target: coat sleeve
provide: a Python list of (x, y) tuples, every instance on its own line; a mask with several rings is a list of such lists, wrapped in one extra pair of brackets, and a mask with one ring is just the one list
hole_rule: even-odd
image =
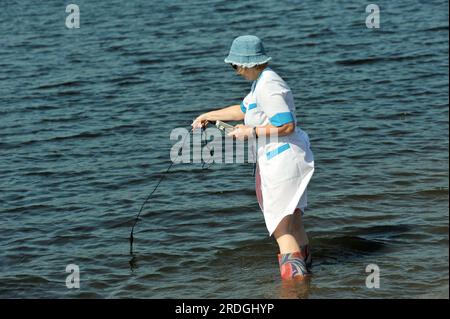
[(259, 105), (262, 110), (267, 116), (271, 124), (278, 127), (283, 125), (289, 123), (295, 122), (295, 118), (288, 105), (287, 100), (288, 95), (291, 94), (290, 89), (286, 87), (284, 87), (277, 83), (266, 83), (257, 93), (257, 101)]

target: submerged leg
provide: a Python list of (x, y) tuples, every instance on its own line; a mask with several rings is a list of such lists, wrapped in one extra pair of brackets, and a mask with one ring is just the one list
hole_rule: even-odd
[(302, 211), (298, 208), (294, 211), (293, 226), (293, 230), (294, 236), (296, 240), (300, 247), (300, 251), (302, 256), (305, 260), (307, 268), (310, 272), (312, 265), (312, 257), (310, 251), (309, 239), (307, 234), (305, 230), (302, 215)]
[(305, 260), (294, 233), (294, 215), (288, 215), (281, 221), (274, 232), (274, 236), (279, 246), (280, 251), (278, 258), (281, 276), (282, 279), (304, 279), (305, 276), (309, 275), (309, 272), (306, 266)]

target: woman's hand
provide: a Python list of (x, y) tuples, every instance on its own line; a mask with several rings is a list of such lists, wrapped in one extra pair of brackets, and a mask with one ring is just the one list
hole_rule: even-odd
[(206, 118), (206, 113), (204, 113), (196, 118), (191, 125), (193, 128), (193, 130), (206, 126), (208, 123), (207, 116)]
[(253, 137), (253, 128), (249, 126), (241, 125), (243, 124), (240, 124), (236, 125), (234, 130), (227, 134), (227, 136), (232, 137), (233, 137), (239, 140), (244, 140)]

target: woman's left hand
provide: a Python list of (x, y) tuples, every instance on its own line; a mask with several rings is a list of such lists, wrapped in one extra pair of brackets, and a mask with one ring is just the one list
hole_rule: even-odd
[(253, 136), (253, 129), (252, 127), (241, 124), (237, 124), (239, 125), (236, 125), (234, 130), (228, 133), (227, 136), (236, 138), (236, 139), (240, 140), (244, 140), (249, 138)]

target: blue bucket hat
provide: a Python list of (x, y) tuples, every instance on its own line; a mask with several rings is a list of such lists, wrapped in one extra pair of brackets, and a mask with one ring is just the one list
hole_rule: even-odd
[(262, 41), (258, 37), (251, 35), (244, 35), (236, 38), (232, 43), (229, 54), (225, 59), (225, 63), (235, 64), (241, 66), (248, 68), (253, 67), (257, 65), (263, 64), (271, 60), (271, 57), (267, 55), (263, 46)]

